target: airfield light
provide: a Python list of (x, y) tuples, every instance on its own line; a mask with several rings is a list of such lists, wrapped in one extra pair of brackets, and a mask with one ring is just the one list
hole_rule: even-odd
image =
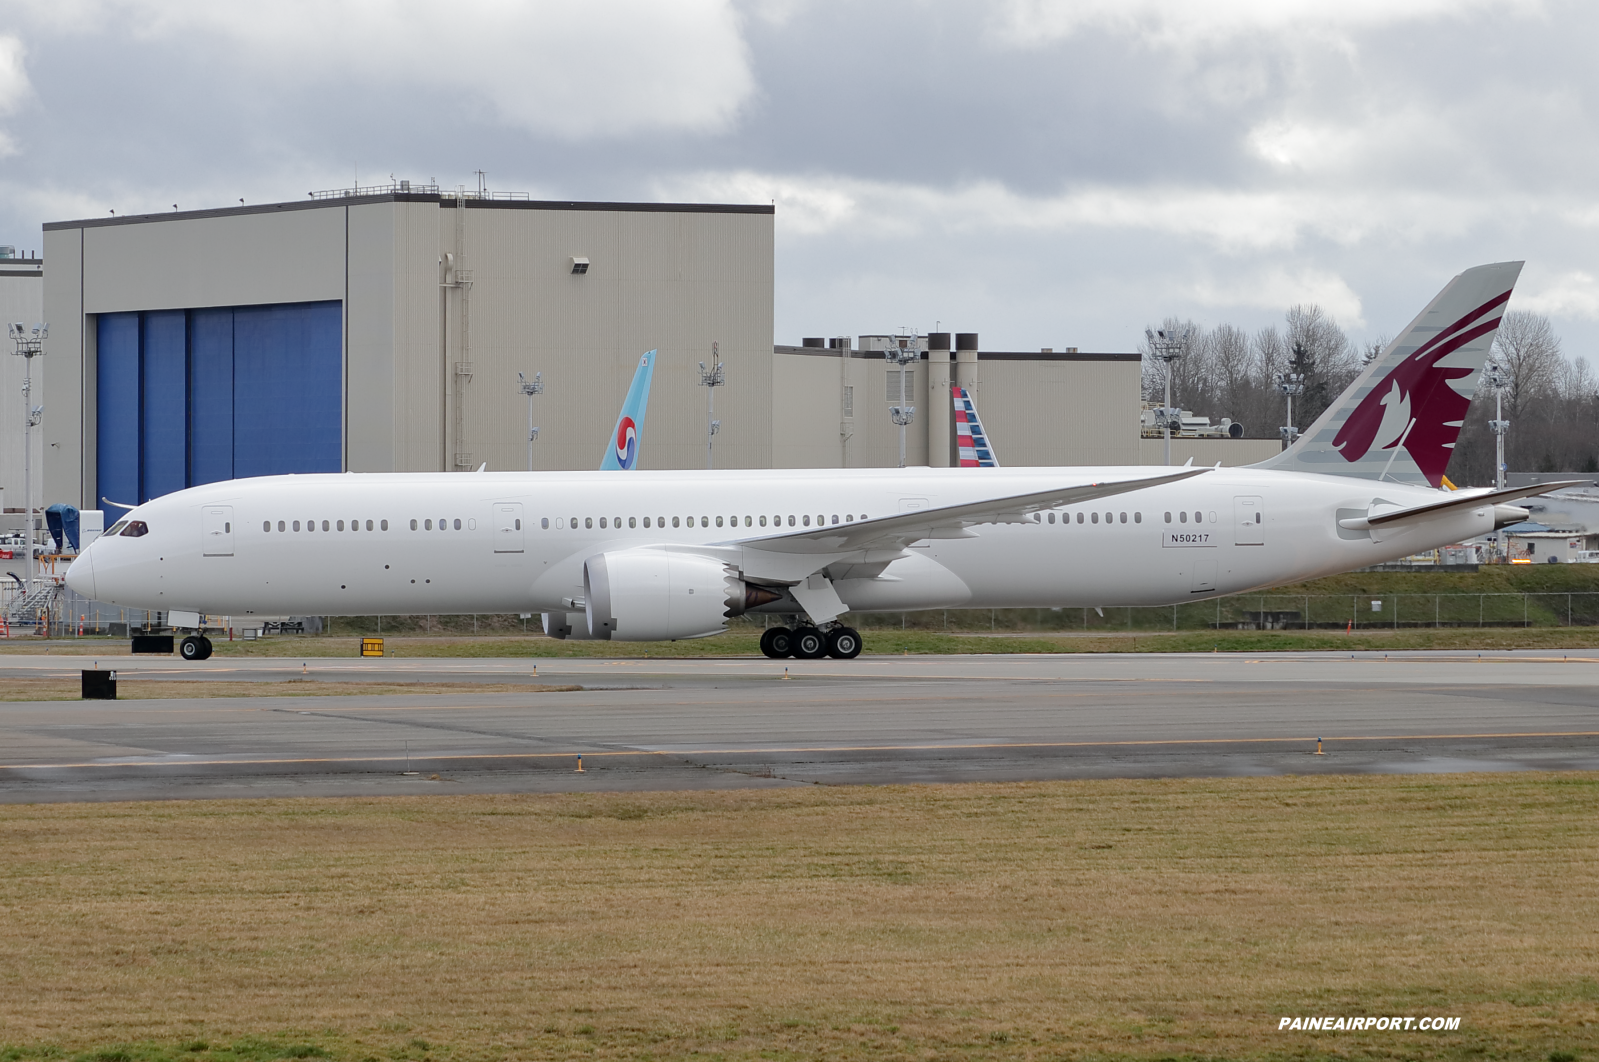
[(25, 585), (25, 594), (31, 594), (34, 588), (35, 575), (34, 514), (31, 474), (31, 432), (42, 420), (43, 406), (31, 405), (31, 365), (33, 359), (43, 355), (49, 327), (42, 323), (35, 325), (30, 332), (21, 321), (10, 324), (10, 336), (14, 344), (14, 354), (25, 358), (25, 376), (22, 388), (24, 411), (23, 423), (24, 445), (23, 450), (25, 523), (28, 554)]
[(1146, 328), (1146, 337), (1152, 356), (1161, 361), (1165, 367), (1165, 404), (1157, 413), (1157, 422), (1162, 425), (1164, 445), (1164, 463), (1169, 466), (1172, 462), (1171, 451), (1171, 431), (1174, 420), (1180, 425), (1180, 413), (1172, 408), (1172, 375), (1175, 363), (1184, 355), (1192, 333), (1186, 329), (1180, 332), (1173, 330), (1153, 330)]

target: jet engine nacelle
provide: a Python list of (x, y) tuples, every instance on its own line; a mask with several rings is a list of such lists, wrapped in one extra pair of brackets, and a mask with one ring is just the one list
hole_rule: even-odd
[(781, 596), (768, 588), (747, 584), (733, 568), (718, 559), (650, 547), (604, 553), (589, 558), (583, 566), (588, 633), (591, 638), (632, 641), (671, 640), (705, 637), (725, 631), (726, 619)]

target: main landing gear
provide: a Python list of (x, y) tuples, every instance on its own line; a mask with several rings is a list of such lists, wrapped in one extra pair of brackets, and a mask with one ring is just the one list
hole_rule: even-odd
[(190, 635), (183, 638), (179, 645), (179, 652), (182, 658), (187, 661), (199, 661), (207, 659), (212, 655), (213, 647), (209, 639), (203, 635)]
[(769, 658), (778, 659), (790, 657), (801, 659), (816, 659), (826, 656), (842, 659), (852, 659), (861, 653), (862, 643), (859, 633), (854, 629), (839, 625), (824, 631), (812, 626), (802, 626), (793, 630), (786, 627), (770, 628), (763, 633), (760, 643), (761, 652)]

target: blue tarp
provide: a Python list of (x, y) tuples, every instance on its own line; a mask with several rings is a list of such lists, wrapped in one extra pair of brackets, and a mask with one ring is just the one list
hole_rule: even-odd
[(74, 551), (79, 549), (79, 510), (73, 506), (62, 504), (56, 504), (48, 507), (45, 514), (47, 527), (58, 551), (62, 549), (63, 535)]

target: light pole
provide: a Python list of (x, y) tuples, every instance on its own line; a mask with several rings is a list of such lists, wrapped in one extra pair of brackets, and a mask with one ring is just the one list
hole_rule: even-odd
[(35, 406), (31, 404), (31, 364), (33, 359), (44, 354), (43, 343), (48, 334), (47, 324), (35, 324), (30, 333), (22, 323), (13, 323), (8, 327), (14, 344), (14, 354), (25, 358), (25, 376), (22, 388), (24, 412), (24, 500), (26, 539), (28, 554), (25, 594), (33, 591), (36, 570), (33, 499), (31, 487), (31, 430), (42, 420), (43, 405)]
[(700, 384), (708, 389), (707, 469), (713, 468), (713, 439), (720, 429), (720, 421), (714, 418), (714, 394), (717, 387), (725, 385), (726, 381), (725, 366), (721, 363), (719, 355), (719, 342), (712, 343), (713, 362), (709, 369), (704, 362), (699, 362)]
[(1503, 367), (1496, 362), (1490, 361), (1484, 371), (1484, 381), (1494, 392), (1496, 403), (1496, 411), (1495, 418), (1489, 421), (1489, 426), (1496, 439), (1495, 487), (1502, 490), (1505, 486), (1506, 466), (1504, 450), (1505, 438), (1510, 425), (1508, 420), (1503, 419), (1502, 408), (1503, 393), (1509, 383), (1509, 379)]
[(907, 392), (907, 365), (919, 358), (918, 352), (912, 348), (909, 339), (899, 338), (896, 346), (885, 349), (885, 361), (898, 366), (898, 392), (900, 404), (890, 407), (891, 420), (899, 429), (899, 467), (906, 468), (907, 444), (907, 428), (914, 420), (915, 406), (908, 404), (910, 396)]
[(1305, 374), (1288, 372), (1276, 374), (1276, 388), (1285, 396), (1286, 406), (1286, 423), (1279, 431), (1285, 449), (1293, 444), (1299, 434), (1294, 424), (1292, 409), (1293, 396), (1303, 394)]
[(527, 456), (528, 470), (533, 472), (533, 442), (537, 439), (539, 430), (533, 423), (533, 398), (544, 393), (544, 386), (541, 379), (542, 373), (536, 371), (534, 381), (527, 381), (523, 373), (518, 372), (519, 392), (528, 398), (528, 419)]
[(1165, 398), (1164, 405), (1157, 415), (1157, 420), (1162, 424), (1164, 445), (1164, 463), (1169, 466), (1172, 462), (1171, 453), (1171, 426), (1175, 420), (1180, 426), (1180, 412), (1172, 408), (1172, 376), (1175, 362), (1183, 356), (1190, 337), (1190, 332), (1186, 330), (1180, 333), (1172, 330), (1153, 330), (1146, 328), (1146, 336), (1152, 355), (1165, 365)]

